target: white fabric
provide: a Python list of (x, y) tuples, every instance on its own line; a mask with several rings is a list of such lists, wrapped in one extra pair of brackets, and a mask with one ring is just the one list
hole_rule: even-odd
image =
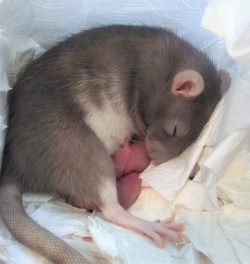
[[(158, 25), (171, 28), (209, 55), (219, 68), (227, 69), (232, 78), (232, 85), (217, 108), (207, 128), (195, 145), (185, 152), (181, 157), (155, 168), (151, 166), (141, 176), (150, 188), (144, 188), (136, 203), (129, 209), (131, 213), (149, 220), (164, 219), (170, 216), (178, 204), (187, 207), (176, 210), (176, 221), (186, 223), (186, 243), (177, 246), (168, 240), (165, 248), (160, 249), (145, 238), (104, 221), (96, 214), (91, 215), (84, 210), (79, 210), (47, 196), (31, 194), (24, 195), (23, 199), (26, 210), (40, 224), (63, 239), (77, 250), (91, 259), (93, 255), (103, 252), (112, 257), (112, 263), (248, 263), (250, 258), (250, 141), (250, 117), (249, 113), (250, 91), (250, 52), (249, 48), (250, 38), (250, 4), (248, 0), (184, 0), (170, 0), (166, 1), (156, 0), (130, 0), (126, 1), (116, 0), (0, 0), (0, 149), (4, 138), (6, 110), (6, 93), (16, 78), (16, 72), (26, 64), (29, 59), (34, 58), (57, 41), (72, 33), (94, 26), (114, 23)], [(21, 245), (11, 236), (2, 223), (0, 223), (0, 262), (20, 264), (47, 263), (45, 259)], [(193, 181), (187, 179), (197, 161), (201, 168)], [(91, 235), (96, 243), (85, 242), (82, 238)]]

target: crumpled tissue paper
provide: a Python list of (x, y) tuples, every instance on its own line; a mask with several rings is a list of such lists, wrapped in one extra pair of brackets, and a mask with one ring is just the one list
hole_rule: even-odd
[[(29, 59), (37, 56), (56, 42), (75, 32), (94, 26), (112, 24), (139, 24), (156, 25), (170, 28), (191, 42), (211, 57), (219, 68), (227, 69), (232, 78), (232, 85), (218, 106), (219, 110), (210, 131), (201, 135), (202, 143), (194, 147), (193, 160), (184, 153), (185, 161), (176, 161), (175, 165), (186, 166), (176, 168), (175, 174), (162, 176), (163, 171), (156, 171), (153, 177), (143, 175), (147, 184), (153, 186), (160, 194), (153, 189), (144, 187), (140, 196), (134, 205), (129, 209), (131, 213), (149, 220), (164, 219), (170, 216), (178, 204), (186, 207), (176, 211), (176, 220), (186, 222), (185, 235), (187, 239), (186, 244), (176, 246), (169, 241), (164, 249), (159, 249), (150, 241), (138, 235), (106, 222), (96, 215), (91, 215), (83, 210), (79, 210), (45, 196), (41, 197), (36, 195), (24, 196), (24, 202), (27, 212), (42, 225), (58, 235), (81, 253), (89, 257), (101, 251), (114, 258), (112, 263), (186, 263), (247, 263), (250, 258), (249, 222), (250, 172), (249, 138), (250, 120), (249, 110), (250, 94), (250, 38), (249, 23), (250, 4), (248, 0), (209, 0), (170, 0), (165, 2), (160, 0), (149, 1), (135, 0), (122, 1), (116, 0), (60, 0), (55, 1), (43, 0), (1, 0), (0, 5), (0, 145), (2, 145), (6, 122), (6, 94), (15, 80), (17, 71), (23, 67)], [(45, 259), (23, 246), (15, 240), (1, 222), (0, 227), (0, 260), (13, 264), (48, 263)], [(199, 165), (200, 169), (191, 182), (188, 178), (196, 161)], [(99, 249), (92, 243), (85, 243), (81, 237), (92, 235)], [(154, 185), (160, 178), (162, 187)], [(8, 83), (8, 74), (11, 78)]]

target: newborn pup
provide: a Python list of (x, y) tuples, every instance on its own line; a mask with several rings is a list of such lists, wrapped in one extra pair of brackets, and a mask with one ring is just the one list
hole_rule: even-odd
[(134, 202), (140, 193), (141, 187), (141, 181), (139, 178), (139, 173), (143, 171), (150, 163), (150, 159), (147, 153), (145, 145), (142, 140), (136, 141), (134, 143), (126, 139), (122, 146), (122, 148), (117, 151), (112, 157), (114, 164), (115, 169), (115, 173), (117, 180), (117, 190), (118, 200), (121, 205), (125, 208), (129, 208)]
[(111, 157), (123, 142), (133, 134), (144, 134), (147, 150), (152, 161), (157, 164), (177, 156), (196, 140), (222, 95), (229, 85), (228, 76), (224, 71), (217, 71), (212, 62), (202, 53), (185, 41), (165, 29), (141, 26), (110, 26), (101, 28), (91, 29), (73, 36), (51, 48), (39, 58), (30, 63), (10, 92), (9, 103), (9, 118), (0, 179), (0, 214), (5, 224), (14, 237), (25, 245), (56, 263), (87, 263), (86, 259), (61, 240), (40, 226), (27, 216), (22, 204), (21, 194), (26, 191), (56, 194), (78, 200), (84, 204), (94, 205), (101, 210), (108, 221), (145, 235), (159, 246), (163, 245), (162, 237), (166, 236), (177, 241), (183, 228), (181, 225), (172, 225), (161, 222), (152, 222), (143, 220), (131, 215), (118, 203), (115, 172)]
[[(141, 189), (141, 181), (139, 178), (139, 173), (143, 171), (150, 163), (150, 159), (147, 153), (146, 148), (144, 142), (140, 141), (133, 142), (126, 139), (119, 150), (111, 157), (113, 161), (115, 170), (115, 174), (117, 181), (117, 192), (119, 204), (126, 209), (130, 207), (133, 204), (140, 193)], [(68, 197), (65, 197), (68, 203), (79, 208), (90, 209), (88, 210), (99, 209), (94, 205), (90, 206), (82, 203), (82, 201), (75, 199), (73, 200)]]

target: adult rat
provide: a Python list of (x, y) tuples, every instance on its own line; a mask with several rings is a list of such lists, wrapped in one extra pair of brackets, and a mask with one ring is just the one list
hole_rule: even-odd
[(1, 172), (0, 189), (0, 211), (2, 219), (12, 234), (23, 244), (46, 257), (54, 263), (87, 263), (86, 259), (59, 239), (37, 224), (28, 217), (23, 207), (21, 197), (22, 193), (27, 191), (56, 194), (65, 197), (76, 198), (84, 204), (94, 205), (102, 211), (106, 219), (114, 223), (145, 235), (155, 241), (160, 246), (164, 245), (162, 237), (166, 236), (177, 241), (184, 226), (143, 220), (131, 215), (119, 205), (116, 192), (116, 180), (111, 155), (117, 151), (122, 143), (133, 134), (145, 134), (146, 147), (150, 157), (155, 164), (161, 163), (178, 155), (196, 140), (222, 95), (229, 85), (229, 78), (225, 71), (217, 71), (212, 62), (202, 53), (185, 41), (165, 29), (142, 26), (110, 26), (101, 28), (91, 29), (71, 37), (52, 48), (39, 58), (29, 64), (11, 91), (9, 101), (9, 118)]

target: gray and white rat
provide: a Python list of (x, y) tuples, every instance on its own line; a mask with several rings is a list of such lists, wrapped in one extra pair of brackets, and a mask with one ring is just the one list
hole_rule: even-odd
[(55, 194), (98, 207), (103, 213), (107, 220), (124, 227), (145, 235), (161, 246), (165, 235), (177, 242), (183, 229), (183, 225), (146, 221), (131, 215), (120, 206), (117, 199), (116, 182), (111, 156), (127, 138), (134, 134), (141, 134), (145, 137), (148, 154), (156, 165), (177, 156), (197, 139), (223, 93), (228, 89), (230, 81), (226, 72), (222, 70), (218, 72), (208, 57), (187, 42), (166, 29), (154, 27), (116, 25), (91, 29), (72, 36), (53, 47), (37, 59), (30, 63), (21, 75), (9, 95), (9, 118), (0, 179), (0, 211), (2, 219), (13, 236), (22, 243), (55, 263), (88, 263), (87, 259), (68, 246), (61, 240), (34, 222), (26, 213), (23, 207), (21, 197), (25, 191)]

